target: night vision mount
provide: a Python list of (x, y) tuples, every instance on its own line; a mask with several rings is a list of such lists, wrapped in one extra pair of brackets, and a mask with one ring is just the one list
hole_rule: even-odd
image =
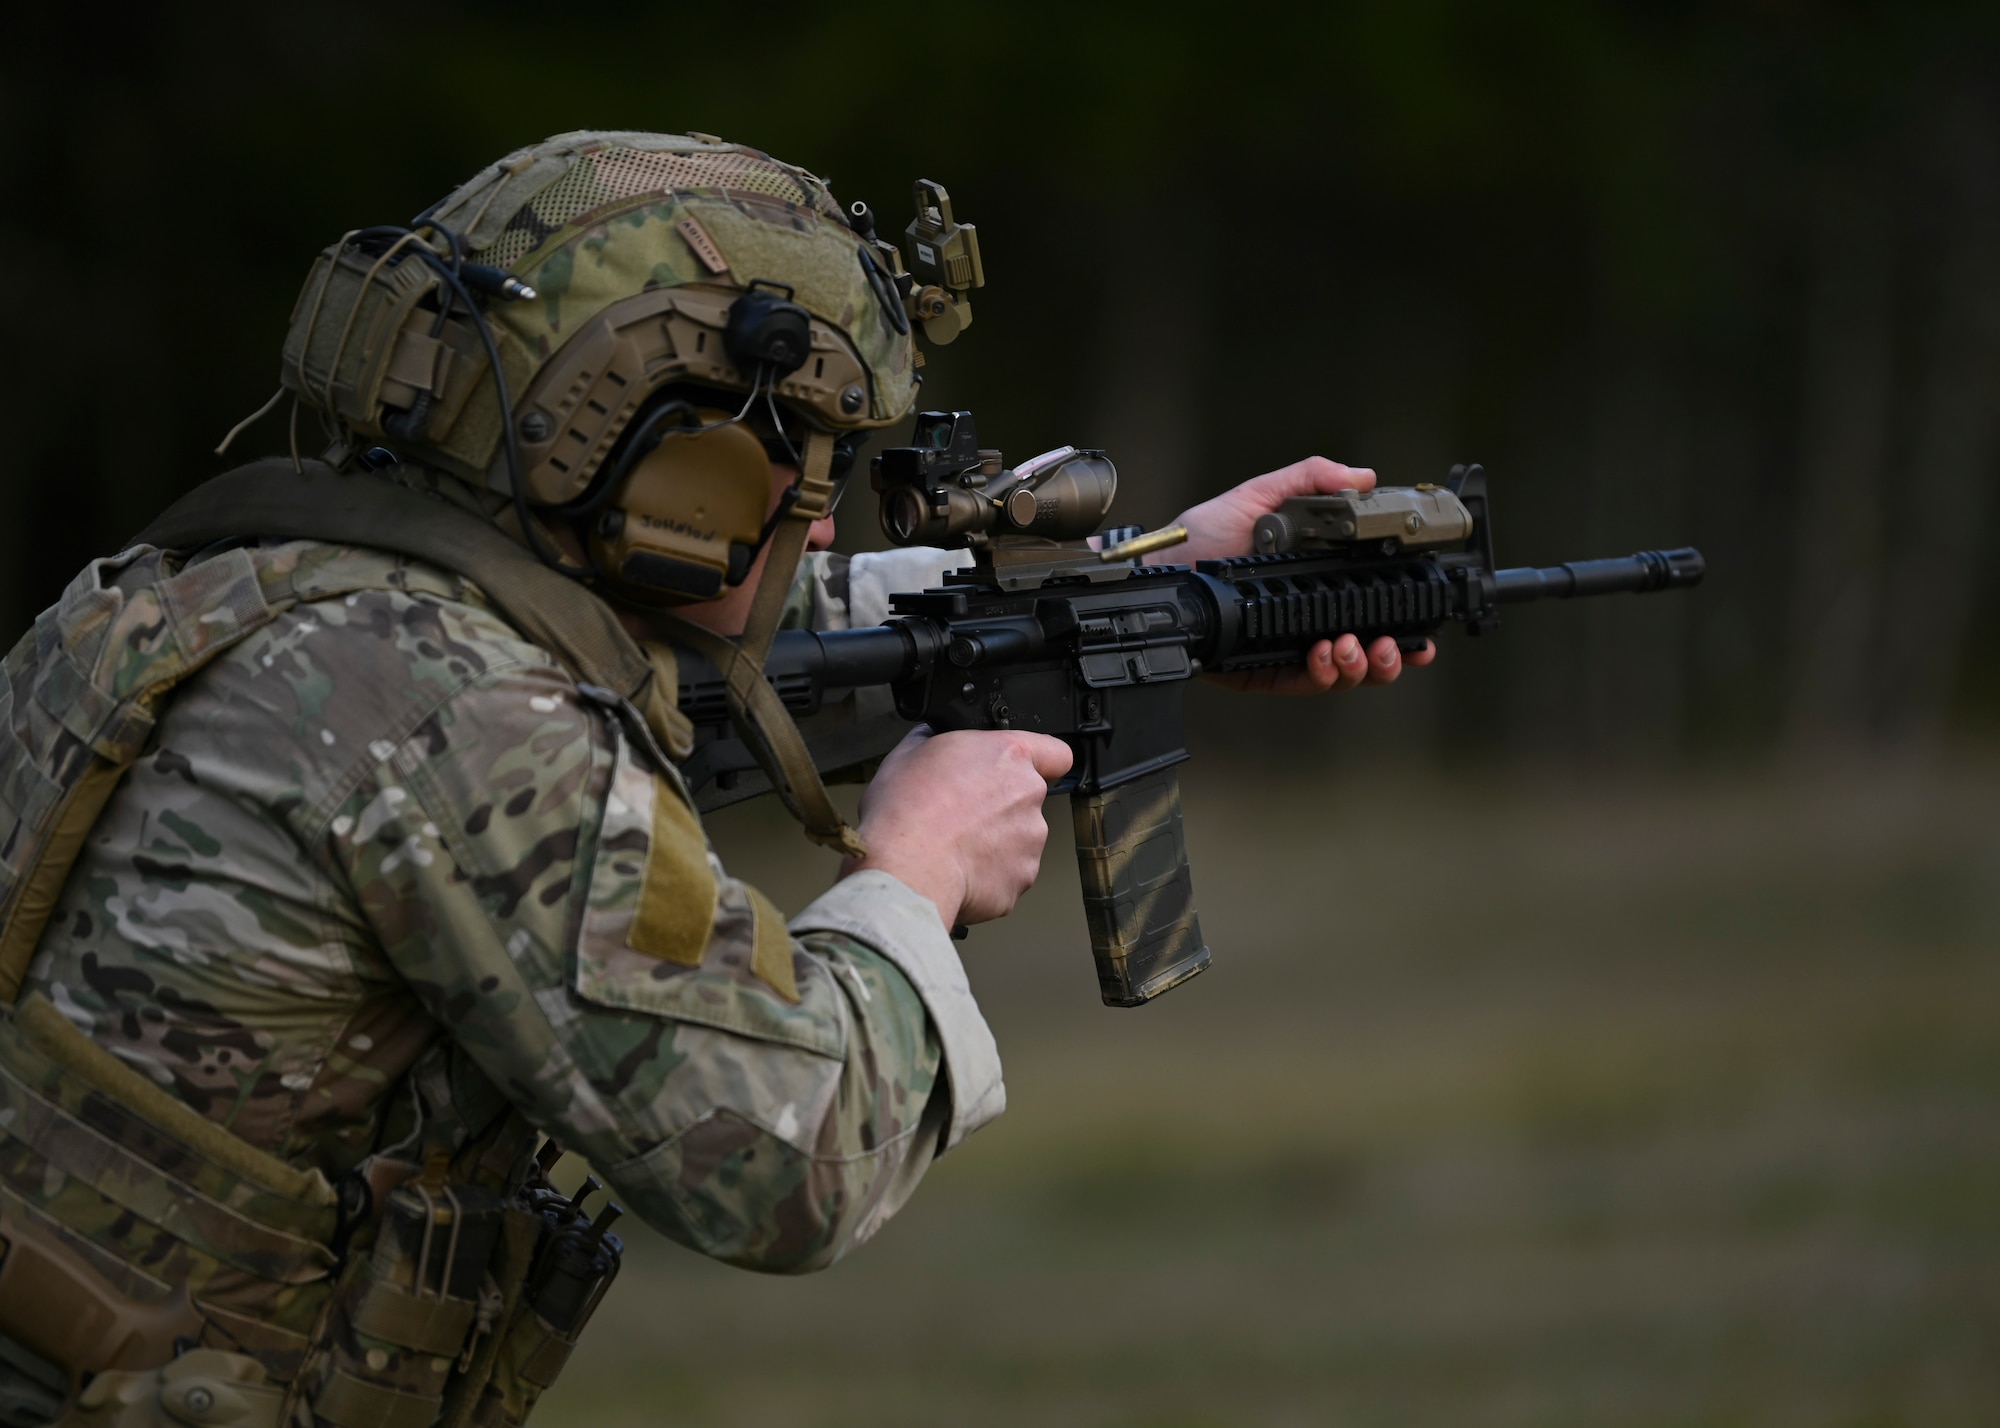
[(904, 232), (902, 245), (877, 236), (875, 218), (868, 205), (859, 201), (850, 206), (850, 226), (863, 240), (862, 263), (877, 294), (902, 332), (909, 318), (921, 324), (925, 340), (939, 346), (949, 344), (972, 323), (970, 290), (984, 286), (985, 278), (975, 225), (955, 221), (951, 198), (941, 184), (919, 179), (914, 186), (916, 216)]

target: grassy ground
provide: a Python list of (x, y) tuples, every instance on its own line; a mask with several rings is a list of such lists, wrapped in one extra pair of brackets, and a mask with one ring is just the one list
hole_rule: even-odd
[[(1009, 1064), (1010, 1112), (948, 1159), (876, 1242), (826, 1275), (790, 1282), (727, 1271), (636, 1231), (622, 1281), (539, 1418), (546, 1428), (756, 1424), (1963, 1425), (2000, 1423), (2000, 765), (1556, 787), (1528, 777), (1469, 790), (1432, 784), (1414, 801), (1384, 786), (1258, 781), (1259, 806), (1198, 763), (1188, 771), (1189, 838), (1214, 969), (1148, 1009), (1116, 1012), (1096, 1005), (1065, 829), (1055, 831), (1043, 884), (1010, 922), (975, 932), (966, 954)], [(726, 814), (718, 835), (736, 867), (797, 906), (829, 871), (763, 809)]]

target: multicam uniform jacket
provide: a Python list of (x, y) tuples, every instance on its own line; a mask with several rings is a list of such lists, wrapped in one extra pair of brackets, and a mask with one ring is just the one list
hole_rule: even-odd
[[(866, 1238), (903, 1202), (933, 1157), (1000, 1112), (1005, 1102), (996, 1052), (933, 906), (884, 873), (848, 877), (790, 921), (719, 866), (682, 795), (548, 655), (516, 634), (458, 577), (378, 553), (295, 542), (262, 557), (320, 563), (356, 594), (299, 604), (206, 667), (180, 690), (89, 836), (26, 981), (101, 1045), (210, 1120), (292, 1164), (336, 1179), (370, 1155), (466, 1141), (512, 1108), (591, 1163), (650, 1225), (705, 1254), (759, 1270), (802, 1271), (826, 1265)], [(934, 579), (941, 552), (812, 559), (791, 618), (832, 627), (881, 619), (888, 590)]]

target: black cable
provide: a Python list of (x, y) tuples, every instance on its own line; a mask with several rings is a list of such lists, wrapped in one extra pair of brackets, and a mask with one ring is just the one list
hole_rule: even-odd
[(685, 400), (671, 399), (651, 409), (628, 434), (613, 460), (607, 462), (589, 490), (570, 504), (556, 508), (563, 516), (587, 517), (596, 513), (613, 497), (633, 466), (657, 447), (670, 435), (699, 433), (712, 427), (681, 428), (676, 431), (658, 432), (657, 428), (670, 416), (692, 416), (699, 420), (699, 409)]
[(803, 467), (802, 457), (784, 429), (783, 422), (776, 405), (774, 381), (765, 390), (766, 406), (779, 441), (783, 444), (792, 465)]
[[(527, 503), (523, 466), (514, 424), (512, 400), (501, 363), (497, 343), (483, 309), (473, 300), (462, 279), (463, 249), (459, 235), (442, 225), (426, 220), (424, 225), (444, 236), (452, 254), (450, 264), (421, 240), (411, 248), (417, 257), (439, 275), (470, 318), (490, 364), (499, 411), (512, 505), (523, 534), (536, 557), (556, 571), (577, 580), (590, 581), (596, 573), (590, 568), (570, 565), (532, 516)], [(372, 241), (415, 236), (415, 229), (384, 225), (360, 230), (351, 239), (357, 245)]]
[[(464, 252), (461, 238), (455, 231), (434, 223), (421, 224), (446, 239), (451, 249), (452, 270), (461, 277), (460, 291), (463, 286)], [(448, 292), (440, 303), (438, 313), (433, 323), (430, 335), (435, 339), (441, 335), (452, 310), (452, 294)]]
[(425, 220), (421, 223), (413, 226), (412, 232), (418, 227), (427, 227), (444, 237), (452, 248), (452, 258), (454, 269), (462, 268), (464, 261), (464, 253), (463, 240), (455, 231), (442, 225)]
[(781, 493), (779, 502), (763, 526), (751, 557), (753, 562), (775, 533), (781, 520), (785, 518), (800, 499), (801, 484), (794, 484)]
[[(570, 565), (532, 516), (526, 498), (523, 464), (514, 425), (513, 403), (500, 359), (499, 349), (484, 311), (473, 301), (454, 264), (450, 264), (427, 245), (419, 241), (411, 250), (438, 274), (465, 309), (481, 341), (492, 375), (501, 424), (501, 436), (514, 512), (532, 551), (545, 564), (570, 578), (589, 581), (595, 575), (594, 569)], [(359, 231), (353, 241), (359, 243), (376, 237), (413, 235), (415, 230), (383, 227)], [(438, 225), (432, 224), (433, 231), (444, 233), (456, 259), (463, 254), (456, 235)]]
[[(423, 440), (435, 398), (432, 390), (421, 389), (407, 410), (385, 418), (383, 424), (385, 431), (401, 440), (416, 442)], [(451, 249), (451, 271), (461, 277), (459, 291), (463, 290), (464, 253), (460, 238), (454, 231), (434, 223), (424, 224), (434, 233), (442, 235)], [(435, 341), (441, 337), (454, 308), (454, 289), (446, 287), (438, 304), (428, 336)], [(405, 231), (414, 236), (414, 228)]]

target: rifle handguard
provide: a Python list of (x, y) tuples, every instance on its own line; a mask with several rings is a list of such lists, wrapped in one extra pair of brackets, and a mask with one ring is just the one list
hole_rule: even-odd
[(1193, 903), (1176, 769), (1169, 766), (1095, 794), (1073, 793), (1071, 801), (1085, 916), (1104, 1004), (1114, 1006), (1138, 1006), (1204, 970), (1211, 960)]

